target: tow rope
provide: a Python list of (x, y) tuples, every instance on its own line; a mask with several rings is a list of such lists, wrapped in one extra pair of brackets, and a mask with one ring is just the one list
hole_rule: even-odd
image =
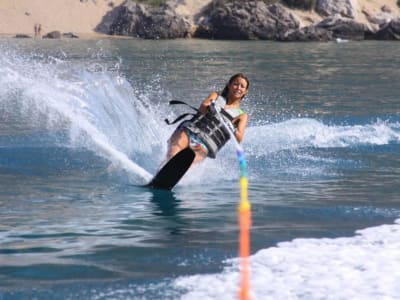
[[(240, 273), (239, 290), (239, 300), (249, 300), (250, 298), (249, 292), (250, 288), (250, 273), (249, 266), (250, 244), (251, 211), (251, 206), (248, 197), (248, 189), (247, 166), (244, 154), (244, 150), (237, 140), (229, 126), (227, 126), (219, 112), (216, 110), (219, 117), (225, 126), (229, 131), (231, 133), (232, 139), (235, 143), (236, 149), (236, 153), (239, 164), (240, 175), (239, 179), (240, 193), (240, 200), (238, 206), (238, 214), (239, 236), (238, 242), (239, 242)], [(210, 105), (215, 105), (213, 101)]]

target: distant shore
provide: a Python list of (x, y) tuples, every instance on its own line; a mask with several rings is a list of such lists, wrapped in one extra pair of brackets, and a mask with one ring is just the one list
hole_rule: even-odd
[[(78, 33), (77, 36), (78, 36), (80, 40), (89, 40), (110, 39), (114, 39), (121, 40), (126, 39), (124, 40), (135, 39), (139, 39), (135, 37), (116, 35), (112, 35), (101, 33), (93, 32), (89, 32), (91, 33)], [(0, 39), (17, 39), (15, 38), (21, 35), (26, 35), (24, 34), (18, 34), (0, 33)], [(34, 34), (27, 34), (28, 39), (35, 40), (44, 40), (47, 38), (39, 37), (35, 37)]]
[[(113, 35), (107, 34), (108, 30), (97, 30), (100, 24), (107, 29), (111, 22), (108, 18), (117, 7), (128, 3), (124, 0), (30, 0), (0, 0), (0, 37), (41, 38), (52, 32), (57, 32), (63, 38), (63, 34), (86, 39), (98, 39), (107, 38), (128, 39), (133, 37), (128, 34), (122, 35), (119, 31)], [(364, 25), (373, 32), (379, 29), (379, 23), (370, 21), (377, 16), (383, 20), (388, 14), (383, 11), (391, 11), (390, 15), (399, 16), (400, 10), (397, 4), (397, 0), (357, 0), (354, 9), (354, 21)], [(185, 17), (195, 27), (194, 17), (212, 1), (210, 0), (187, 0), (177, 2), (174, 13), (181, 17)], [(296, 10), (287, 8), (287, 11), (293, 14), (301, 29), (310, 25), (315, 24), (323, 20), (322, 16), (313, 11)], [(193, 36), (188, 33), (188, 37)]]
[[(96, 31), (96, 28), (113, 9), (123, 4), (126, 0), (20, 0), (0, 0), (0, 36), (7, 37), (14, 37), (19, 34), (35, 37), (35, 25), (41, 25), (41, 36), (53, 31), (59, 31), (62, 33), (67, 33), (71, 32), (79, 36), (86, 38), (103, 38), (109, 35)], [(177, 9), (179, 13), (192, 17), (204, 6), (208, 4), (211, 0), (186, 0), (181, 4), (179, 4)]]

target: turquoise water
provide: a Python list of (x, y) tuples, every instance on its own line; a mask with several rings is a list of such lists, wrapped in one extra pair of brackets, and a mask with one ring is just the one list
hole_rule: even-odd
[(243, 104), (250, 118), (243, 146), (248, 164), (249, 196), (252, 205), (251, 256), (251, 286), (254, 299), (400, 299), (400, 293), (396, 285), (400, 280), (398, 251), (400, 236), (399, 216), (400, 212), (400, 93), (396, 81), (400, 77), (398, 43), (387, 42), (311, 43), (232, 42), (191, 40), (165, 41), (117, 40), (25, 40), (1, 39), (0, 44), (0, 247), (0, 299), (234, 299), (237, 294), (237, 204), (239, 199), (238, 168), (234, 144), (227, 145), (217, 157), (191, 169), (172, 193), (137, 187), (149, 180), (165, 157), (166, 142), (174, 128), (166, 125), (163, 120), (178, 115), (182, 109), (168, 106), (168, 100), (179, 99), (196, 106), (213, 90), (221, 90), (230, 76), (237, 72), (245, 72), (250, 80), (250, 91)]

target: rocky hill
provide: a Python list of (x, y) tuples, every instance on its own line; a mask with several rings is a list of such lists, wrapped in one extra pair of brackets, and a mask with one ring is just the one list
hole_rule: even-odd
[(395, 0), (376, 1), (372, 0), (314, 0), (313, 10), (307, 10), (294, 9), (285, 5), (287, 1), (254, 1), (232, 0), (197, 0), (197, 6), (193, 1), (187, 0), (162, 2), (157, 5), (147, 4), (131, 0), (127, 0), (124, 4), (115, 8), (112, 12), (114, 17), (112, 21), (98, 26), (97, 30), (108, 34), (132, 36), (147, 39), (195, 38), (216, 39), (298, 41), (327, 41), (337, 39), (347, 39), (356, 40), (373, 39), (400, 40), (400, 19), (399, 8)]
[[(89, 34), (104, 34), (119, 37), (123, 36), (147, 39), (164, 39), (187, 38), (257, 40), (298, 41), (360, 40), (371, 39), (400, 40), (400, 0), (247, 0), (93, 0), (37, 0), (33, 1), (19, 0), (0, 0), (0, 35), (7, 35), (25, 37), (46, 37), (50, 38), (73, 37)], [(299, 2), (304, 8), (299, 9)]]

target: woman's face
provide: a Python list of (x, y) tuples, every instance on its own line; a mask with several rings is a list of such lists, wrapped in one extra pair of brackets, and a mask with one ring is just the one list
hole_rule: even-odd
[(244, 78), (238, 77), (237, 76), (228, 86), (228, 98), (240, 99), (244, 97), (246, 95), (247, 91), (247, 82)]

